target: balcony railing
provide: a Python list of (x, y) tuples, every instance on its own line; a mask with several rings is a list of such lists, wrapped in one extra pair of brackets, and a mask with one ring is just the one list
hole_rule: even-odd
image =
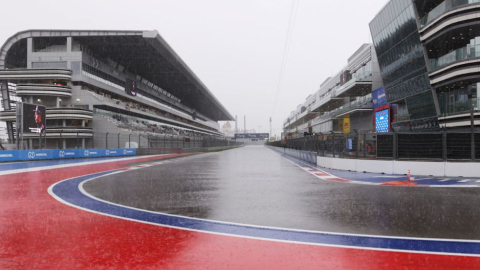
[[(440, 99), (439, 97), (439, 104), (441, 112), (442, 115), (446, 115), (446, 116), (460, 113), (464, 113), (469, 112), (472, 108), (479, 109), (480, 109), (480, 98), (462, 99), (457, 100), (453, 101), (450, 101), (446, 99)], [(447, 96), (448, 98), (448, 93)]]
[(446, 0), (440, 4), (427, 14), (427, 15), (420, 19), (421, 28), (422, 27), (423, 27), (436, 19), (446, 12), (451, 10), (459, 6), (476, 3), (480, 3), (480, 0)]
[(466, 47), (460, 48), (440, 57), (436, 59), (430, 59), (430, 65), (431, 71), (437, 70), (450, 64), (458, 61), (468, 59), (480, 57), (480, 45), (477, 45), (473, 46), (469, 45)]

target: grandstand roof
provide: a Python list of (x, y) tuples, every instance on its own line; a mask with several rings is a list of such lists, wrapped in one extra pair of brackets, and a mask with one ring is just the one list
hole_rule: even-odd
[(156, 30), (152, 31), (110, 31), (88, 30), (27, 30), (18, 33), (8, 39), (1, 49), (0, 54), (0, 69), (20, 67), (26, 67), (26, 56), (27, 50), (26, 39), (32, 37), (71, 37), (88, 47), (90, 51), (101, 57), (111, 59), (123, 66), (129, 71), (144, 78), (181, 99), (183, 104), (216, 121), (227, 120), (234, 120), (232, 116), (201, 81), (159, 34)]

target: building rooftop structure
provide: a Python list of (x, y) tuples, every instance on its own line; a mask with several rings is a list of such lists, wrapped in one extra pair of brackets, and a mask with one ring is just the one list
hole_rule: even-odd
[[(41, 104), (47, 106), (47, 137), (54, 138), (48, 131), (49, 126), (68, 128), (74, 126), (97, 131), (102, 130), (103, 117), (114, 117), (128, 123), (145, 123), (147, 127), (168, 126), (213, 135), (221, 135), (217, 121), (226, 121), (233, 120), (232, 116), (195, 74), (156, 31), (110, 31), (88, 30), (26, 30), (13, 35), (0, 49), (0, 80), (2, 84), (2, 95), (4, 111), (0, 113), (0, 121), (6, 121), (10, 139), (14, 139), (15, 105), (15, 97), (20, 97), (24, 102)], [(76, 109), (74, 113), (64, 112), (66, 107)], [(52, 118), (54, 111), (59, 112), (56, 118)]]

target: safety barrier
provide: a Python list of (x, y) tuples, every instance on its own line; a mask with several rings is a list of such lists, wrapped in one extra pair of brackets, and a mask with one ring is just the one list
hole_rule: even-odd
[(0, 151), (0, 162), (22, 161), (45, 160), (65, 159), (80, 158), (112, 157), (127, 156), (135, 156), (137, 149), (130, 148), (124, 149), (119, 149), (116, 148), (112, 149), (81, 149), (59, 150), (26, 150), (4, 151)]
[(277, 152), (294, 157), (314, 165), (317, 165), (317, 153), (315, 152), (306, 151), (290, 149), (277, 147), (268, 147), (271, 149)]

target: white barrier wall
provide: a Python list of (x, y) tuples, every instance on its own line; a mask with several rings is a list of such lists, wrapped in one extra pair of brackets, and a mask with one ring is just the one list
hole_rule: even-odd
[(368, 160), (345, 159), (325, 157), (317, 157), (317, 165), (324, 168), (352, 171), (390, 174), (407, 174), (409, 169), (412, 175), (451, 177), (480, 177), (480, 163), (444, 162), (400, 161)]

